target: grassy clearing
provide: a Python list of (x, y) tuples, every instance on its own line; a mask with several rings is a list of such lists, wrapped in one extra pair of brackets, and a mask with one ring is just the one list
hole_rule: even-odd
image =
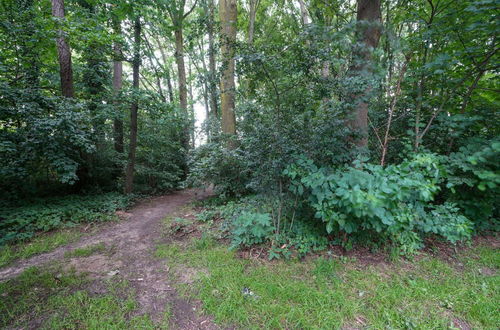
[(28, 258), (35, 255), (51, 251), (61, 246), (74, 242), (83, 235), (75, 228), (71, 229), (63, 230), (53, 232), (53, 233), (41, 235), (31, 240), (27, 243), (23, 242), (12, 245), (8, 245), (0, 247), (0, 267), (6, 266), (16, 260)]
[(50, 270), (44, 270), (37, 268), (31, 268), (15, 279), (0, 284), (0, 327), (18, 328), (31, 327), (50, 329), (148, 329), (168, 328), (168, 321), (169, 313), (165, 313), (165, 319), (161, 325), (156, 324), (146, 315), (135, 315), (137, 304), (134, 298), (134, 293), (129, 287), (128, 282), (121, 280), (110, 280), (105, 283), (104, 294), (95, 295), (88, 289), (93, 283), (83, 275), (69, 272), (62, 273), (56, 269)]
[(466, 251), (459, 256), (457, 264), (450, 264), (435, 257), (425, 256), (415, 261), (400, 260), (391, 264), (363, 265), (358, 261), (343, 257), (326, 256), (300, 261), (289, 261), (269, 262), (261, 260), (245, 260), (212, 239), (208, 232), (200, 238), (193, 239), (186, 248), (186, 242), (159, 245), (156, 252), (158, 257), (169, 259), (169, 266), (174, 268), (181, 279), (187, 267), (198, 269), (194, 284), (181, 284), (180, 288), (187, 294), (192, 295), (202, 300), (205, 312), (214, 315), (216, 322), (224, 325), (235, 324), (239, 327), (254, 329), (262, 328), (285, 329), (307, 328), (332, 329), (347, 327), (438, 329), (454, 328), (460, 321), (478, 329), (496, 329), (500, 321), (497, 303), (500, 299), (500, 278), (497, 274), (500, 267), (500, 255), (497, 250), (486, 246), (480, 246)]

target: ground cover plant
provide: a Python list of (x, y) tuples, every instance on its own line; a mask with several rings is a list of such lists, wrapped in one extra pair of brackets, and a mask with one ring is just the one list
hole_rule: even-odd
[(93, 223), (117, 219), (116, 211), (125, 209), (133, 200), (132, 196), (126, 196), (114, 193), (107, 194), (82, 196), (72, 196), (52, 198), (38, 199), (19, 205), (8, 205), (2, 208), (0, 212), (0, 217), (2, 220), (0, 223), (0, 245), (15, 241), (31, 239), (36, 233), (49, 231), (57, 228), (72, 227), (82, 223)]

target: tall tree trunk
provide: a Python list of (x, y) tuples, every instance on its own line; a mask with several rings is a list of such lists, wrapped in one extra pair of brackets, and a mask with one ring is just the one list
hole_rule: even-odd
[(207, 141), (210, 142), (210, 131), (211, 127), (210, 122), (211, 124), (210, 118), (211, 114), (210, 107), (209, 95), (210, 73), (207, 66), (205, 59), (205, 53), (204, 49), (203, 40), (201, 40), (200, 44), (199, 42), (200, 61), (202, 65), (202, 70), (196, 65), (196, 61), (193, 62), (197, 69), (198, 75), (202, 75), (204, 77), (202, 83), (202, 92), (206, 113), (206, 131)]
[[(117, 152), (122, 153), (124, 152), (124, 141), (123, 125), (121, 108), (119, 105), (120, 103), (118, 99), (120, 93), (122, 88), (122, 83), (123, 69), (122, 60), (123, 56), (122, 53), (121, 46), (119, 42), (115, 42), (113, 46), (114, 59), (113, 64), (113, 88), (115, 109), (119, 112), (115, 114), (113, 125), (114, 139), (114, 147)], [(121, 22), (117, 18), (113, 17), (113, 24), (116, 35), (121, 35)]]
[(310, 19), (308, 11), (305, 4), (303, 0), (299, 0), (299, 5), (300, 7), (302, 24), (305, 25), (311, 24), (310, 23)]
[(368, 144), (368, 100), (372, 90), (370, 83), (372, 76), (372, 55), (373, 51), (378, 45), (381, 33), (381, 11), (380, 0), (357, 0), (357, 25), (356, 34), (357, 42), (353, 49), (353, 63), (349, 69), (351, 77), (355, 77), (363, 80), (364, 84), (363, 89), (351, 96), (350, 101), (354, 104), (353, 117), (350, 122), (350, 127), (360, 135), (355, 141), (356, 145), (362, 148), (366, 148)]
[(179, 101), (180, 107), (184, 113), (187, 113), (187, 95), (186, 72), (184, 59), (183, 40), (183, 32), (182, 27), (177, 27), (174, 32), (175, 36), (175, 55), (178, 72)]
[[(235, 106), (235, 82), (234, 77), (235, 65), (234, 52), (235, 54), (234, 45), (236, 38), (237, 7), (236, 0), (219, 0), (219, 10), (221, 25), (221, 51), (223, 58), (223, 65), (224, 69), (221, 81), (221, 101), (222, 123), (222, 132), (227, 134), (234, 135), (236, 134)], [(235, 146), (230, 143), (230, 147)]]
[(188, 64), (190, 82), (189, 83), (189, 97), (191, 101), (189, 107), (189, 112), (190, 132), (191, 142), (193, 149), (195, 146), (195, 112), (194, 105), (193, 82), (191, 81), (192, 73), (191, 61), (189, 61)]
[[(133, 189), (133, 185), (135, 165), (136, 156), (137, 138), (138, 105), (138, 99), (136, 94), (131, 107), (130, 118), (130, 140), (128, 160), (125, 182), (125, 193), (131, 193)], [(139, 87), (139, 72), (141, 61), (140, 54), (141, 26), (140, 17), (136, 17), (134, 25), (134, 48), (133, 71), (133, 89), (137, 94)]]
[(254, 34), (255, 24), (256, 14), (257, 10), (260, 0), (250, 0), (249, 3), (249, 22), (248, 39), (248, 43), (249, 45), (253, 45)]
[(208, 52), (209, 58), (209, 86), (210, 102), (211, 114), (214, 119), (218, 119), (218, 106), (216, 74), (215, 46), (214, 33), (214, 0), (209, 0), (209, 6), (208, 11), (209, 17), (207, 21), (208, 40), (209, 44)]
[[(188, 108), (187, 99), (187, 91), (186, 72), (184, 59), (183, 44), (183, 33), (182, 26), (178, 26), (174, 32), (175, 36), (175, 56), (177, 65), (178, 73), (179, 102), (181, 110), (186, 119), (189, 120)], [(189, 125), (185, 125), (182, 141), (182, 144), (187, 151), (189, 148)]]
[(169, 97), (169, 102), (172, 103), (174, 102), (173, 88), (170, 73), (170, 69), (168, 65), (168, 59), (165, 51), (163, 47), (163, 46), (158, 38), (154, 38), (157, 43), (158, 47), (159, 48), (163, 63), (162, 67), (164, 72), (165, 78), (167, 82), (167, 89)]
[[(73, 98), (74, 97), (73, 76), (72, 68), (71, 53), (70, 47), (65, 38), (63, 29), (59, 29), (57, 33), (56, 43), (57, 47), (60, 70), (60, 74), (61, 90), (63, 96)], [(52, 15), (61, 21), (63, 21), (65, 17), (64, 0), (52, 0)]]

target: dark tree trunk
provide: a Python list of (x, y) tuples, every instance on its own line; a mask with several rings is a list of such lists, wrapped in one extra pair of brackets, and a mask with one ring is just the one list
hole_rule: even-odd
[[(125, 187), (125, 193), (131, 193), (133, 189), (133, 185), (135, 165), (136, 156), (137, 138), (138, 105), (138, 99), (136, 94), (131, 107), (130, 120), (130, 139), (128, 161), (126, 170)], [(140, 54), (141, 26), (140, 17), (136, 17), (134, 25), (134, 48), (133, 71), (133, 89), (137, 94), (139, 87), (139, 72), (141, 61)]]
[[(115, 114), (113, 126), (114, 136), (114, 147), (117, 152), (122, 153), (124, 152), (124, 138), (123, 127), (122, 114), (120, 104), (119, 97), (122, 87), (123, 68), (122, 59), (122, 54), (121, 45), (116, 41), (113, 46), (114, 57), (113, 66), (113, 89), (115, 100), (114, 99), (115, 109), (119, 112)], [(121, 23), (118, 19), (114, 18), (113, 23), (115, 32), (117, 35), (121, 35)]]
[(214, 5), (213, 0), (209, 0), (209, 16), (207, 25), (209, 46), (208, 52), (209, 58), (209, 86), (210, 102), (211, 114), (214, 119), (218, 119), (218, 100), (217, 96), (216, 67), (215, 52), (214, 29)]
[[(63, 29), (59, 29), (57, 33), (56, 43), (57, 47), (60, 70), (60, 74), (61, 90), (63, 96), (72, 98), (74, 96), (73, 77), (71, 55), (71, 51), (68, 43), (65, 38)], [(64, 0), (52, 0), (52, 15), (62, 21), (63, 21), (65, 17), (64, 4)]]
[(381, 13), (380, 0), (357, 0), (357, 25), (356, 34), (357, 42), (353, 49), (353, 63), (349, 69), (351, 77), (355, 77), (363, 80), (364, 87), (351, 96), (350, 100), (354, 107), (352, 117), (349, 124), (359, 135), (354, 142), (359, 147), (366, 148), (368, 143), (368, 100), (373, 87), (369, 83), (372, 77), (372, 55), (373, 51), (378, 45), (381, 33)]

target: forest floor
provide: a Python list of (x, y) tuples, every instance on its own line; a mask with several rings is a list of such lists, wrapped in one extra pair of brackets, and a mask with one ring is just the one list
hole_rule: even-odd
[[(152, 198), (140, 204), (128, 212), (121, 212), (122, 221), (101, 226), (96, 233), (85, 236), (78, 242), (57, 248), (51, 252), (40, 254), (30, 258), (19, 260), (6, 267), (0, 269), (0, 282), (5, 285), (0, 287), (2, 297), (0, 305), (0, 326), (36, 328), (43, 324), (51, 328), (59, 326), (65, 329), (65, 323), (58, 322), (57, 317), (47, 322), (45, 313), (36, 313), (42, 306), (30, 305), (28, 299), (41, 299), (67, 284), (70, 291), (58, 293), (61, 296), (77, 289), (87, 300), (107, 294), (107, 299), (119, 304), (133, 294), (134, 306), (117, 306), (117, 311), (106, 311), (118, 314), (110, 325), (117, 321), (130, 322), (130, 320), (121, 320), (122, 316), (128, 319), (131, 314), (137, 327), (162, 324), (177, 329), (212, 329), (217, 328), (208, 317), (202, 315), (198, 312), (199, 304), (179, 296), (176, 291), (169, 273), (168, 261), (155, 257), (154, 252), (158, 243), (167, 240), (162, 229), (162, 219), (182, 211), (182, 207), (197, 199), (205, 197), (208, 193), (195, 190), (185, 190), (164, 196)], [(116, 297), (108, 295), (112, 291), (116, 293), (116, 282), (120, 288), (127, 287), (127, 292), (119, 292)], [(48, 291), (38, 296), (35, 291)], [(6, 281), (11, 279), (9, 286), (5, 286)], [(91, 301), (90, 304), (99, 304), (99, 301)], [(26, 290), (33, 292), (18, 292)], [(84, 321), (75, 319), (78, 323)], [(76, 311), (65, 311), (71, 313)]]
[(72, 242), (48, 252), (15, 261), (0, 269), (0, 328), (96, 329), (100, 328), (123, 329), (134, 328), (207, 329), (230, 328), (257, 329), (362, 329), (367, 328), (426, 329), (496, 329), (500, 321), (498, 306), (500, 299), (500, 241), (498, 236), (477, 237), (469, 247), (456, 248), (436, 242), (413, 259), (388, 260), (387, 253), (358, 249), (344, 251), (338, 247), (302, 259), (268, 261), (264, 249), (251, 249), (244, 251), (230, 251), (218, 221), (200, 222), (195, 215), (204, 209), (192, 203), (210, 194), (197, 190), (185, 190), (165, 196), (148, 199), (127, 212), (121, 212), (122, 221), (100, 225), (72, 238)]

